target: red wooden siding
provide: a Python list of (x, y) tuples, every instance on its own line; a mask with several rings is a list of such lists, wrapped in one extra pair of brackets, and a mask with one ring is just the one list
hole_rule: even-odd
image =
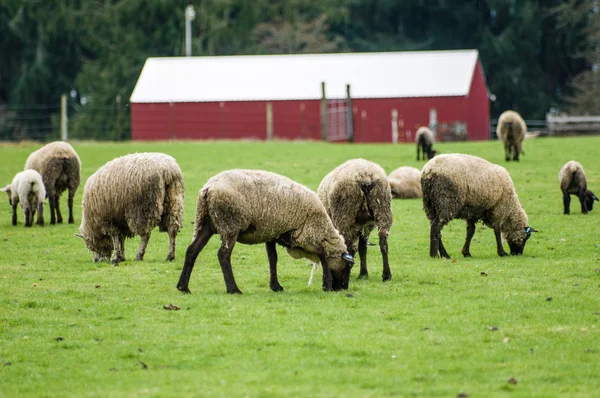
[(468, 132), (470, 140), (486, 140), (490, 139), (490, 110), (488, 93), (482, 67), (479, 60), (476, 65), (475, 71), (471, 86), (467, 100), (468, 124)]

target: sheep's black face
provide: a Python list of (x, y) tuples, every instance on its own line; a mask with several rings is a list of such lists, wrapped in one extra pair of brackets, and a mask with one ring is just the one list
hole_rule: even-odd
[(594, 195), (594, 193), (588, 190), (588, 191), (585, 192), (585, 198), (584, 198), (586, 205), (588, 211), (591, 211), (593, 209), (594, 201), (599, 201), (598, 197)]
[(332, 267), (330, 263), (330, 269), (332, 276), (332, 290), (337, 291), (343, 290), (347, 290), (349, 286), (349, 282), (351, 269), (354, 264), (354, 261), (351, 255), (347, 253), (343, 253), (340, 259), (335, 260), (336, 263), (341, 261), (341, 266)]
[(93, 255), (93, 262), (105, 261), (109, 261), (113, 249), (111, 240), (108, 236), (104, 235), (93, 239), (89, 237), (79, 234), (75, 234), (84, 240), (85, 245), (88, 250), (92, 251)]
[(507, 239), (509, 244), (510, 250), (511, 255), (522, 255), (524, 251), (525, 244), (530, 237), (532, 232), (536, 232), (538, 231), (528, 226), (521, 232), (521, 230), (516, 236), (510, 237), (513, 239)]

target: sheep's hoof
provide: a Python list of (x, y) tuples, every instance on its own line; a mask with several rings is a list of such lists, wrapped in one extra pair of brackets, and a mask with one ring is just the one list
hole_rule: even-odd
[(563, 215), (568, 215), (571, 213), (567, 211), (563, 213), (565, 214)]
[(365, 279), (369, 277), (368, 272), (360, 272), (357, 278), (358, 279)]
[(382, 277), (383, 282), (384, 282), (388, 281), (392, 279), (392, 275), (390, 274), (383, 274)]
[(509, 256), (507, 255), (509, 254), (504, 251), (500, 252), (497, 254), (502, 257), (507, 256)]
[(167, 259), (165, 260), (170, 262), (174, 260), (175, 258), (175, 256), (173, 255), (169, 255), (165, 258)]
[(71, 217), (68, 221), (69, 224), (74, 224), (74, 219), (72, 218)]
[(588, 211), (582, 211), (582, 214), (588, 214)]
[(137, 255), (136, 256), (134, 260), (135, 261), (143, 261), (143, 256)]
[(272, 285), (270, 286), (271, 290), (275, 292), (279, 292), (284, 291), (284, 288), (279, 284), (275, 285)]
[(177, 287), (177, 288), (180, 292), (185, 294), (189, 294), (191, 293), (189, 289), (190, 288), (180, 286), (179, 284)]
[(468, 251), (467, 253), (463, 253), (463, 255), (465, 258), (469, 258), (472, 257), (470, 253)]
[(230, 294), (242, 294), (242, 292), (237, 288), (233, 289), (229, 290), (228, 288), (227, 293)]

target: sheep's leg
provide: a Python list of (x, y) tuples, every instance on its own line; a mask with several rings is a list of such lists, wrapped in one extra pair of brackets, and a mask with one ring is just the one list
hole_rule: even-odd
[(51, 217), (50, 224), (54, 225), (55, 223), (56, 225), (56, 215), (55, 217), (56, 211), (55, 212), (56, 207), (55, 196), (52, 190), (47, 193), (49, 204)]
[(74, 224), (73, 208), (73, 204), (75, 192), (75, 189), (71, 188), (69, 188), (68, 193), (68, 200), (69, 216), (68, 223), (70, 224)]
[[(360, 261), (360, 270), (358, 278), (368, 278), (367, 259), (367, 238), (360, 234), (358, 242), (358, 250)], [(354, 253), (349, 252), (354, 258)]]
[(441, 232), (440, 234), (441, 228), (437, 220), (432, 220), (430, 227), (430, 257), (438, 257), (439, 249), (439, 243), (441, 239)]
[(563, 194), (564, 213), (565, 214), (570, 214), (570, 204), (571, 200), (570, 195), (566, 190), (562, 190)]
[(184, 293), (190, 293), (188, 286), (190, 277), (197, 257), (213, 235), (213, 231), (206, 222), (197, 233), (192, 243), (188, 246), (181, 275), (177, 285), (177, 289)]
[(449, 259), (451, 258), (447, 251), (446, 250), (443, 244), (442, 239), (441, 233), (440, 232), (439, 240), (438, 242), (440, 255), (441, 257)]
[(33, 216), (31, 207), (28, 199), (24, 197), (24, 199), (21, 203), (23, 208), (24, 214), (24, 223), (25, 227), (31, 227), (33, 223)]
[(237, 285), (232, 271), (231, 260), (231, 254), (237, 240), (238, 234), (227, 236), (221, 236), (222, 242), (221, 246), (218, 251), (218, 258), (220, 263), (228, 294), (242, 294)]
[(124, 240), (117, 231), (113, 231), (111, 235), (111, 236), (113, 243), (114, 250), (113, 257), (111, 261), (115, 266), (120, 262), (124, 260), (124, 258), (123, 247), (124, 247), (123, 243)]
[(471, 257), (470, 250), (470, 244), (475, 232), (476, 227), (474, 222), (470, 220), (467, 220), (467, 231), (466, 238), (464, 246), (462, 250), (462, 253), (464, 257)]
[(511, 159), (511, 154), (510, 145), (507, 141), (505, 144), (505, 159), (506, 161), (510, 161)]
[(383, 269), (382, 278), (384, 282), (390, 280), (391, 280), (392, 276), (391, 271), (389, 266), (388, 253), (388, 249), (387, 234), (379, 233), (379, 244), (383, 262)]
[(12, 207), (12, 225), (15, 226), (17, 225), (17, 215), (18, 207), (17, 209), (18, 203), (14, 201), (13, 200)]
[(506, 256), (508, 255), (505, 251), (502, 245), (501, 233), (499, 229), (495, 228), (494, 227), (494, 232), (496, 240), (497, 248), (497, 252), (499, 256)]
[(37, 210), (38, 215), (37, 218), (37, 225), (40, 226), (44, 226), (43, 206), (43, 202), (41, 200), (39, 203), (38, 201)]
[(177, 227), (173, 226), (168, 229), (169, 241), (169, 249), (166, 261), (172, 261), (175, 259), (176, 241), (176, 237), (178, 232)]
[(147, 233), (149, 234), (140, 235), (140, 243), (137, 254), (134, 261), (143, 261), (143, 259), (151, 234), (152, 233)]
[(268, 259), (270, 267), (270, 287), (272, 291), (277, 292), (284, 290), (278, 281), (277, 274), (277, 264), (278, 258), (276, 248), (276, 242), (274, 241), (265, 243)]
[(585, 199), (585, 190), (580, 190), (578, 195), (581, 205), (581, 210), (582, 214), (587, 214), (588, 212), (588, 211)]
[(62, 224), (63, 221), (61, 212), (60, 211), (60, 204), (59, 206), (60, 195), (57, 193), (55, 196), (55, 204), (56, 216), (56, 220), (58, 224)]
[(420, 159), (420, 146), (421, 145), (417, 144), (417, 161), (421, 160)]
[(515, 144), (512, 145), (513, 159), (515, 161), (519, 161), (519, 146)]
[(331, 291), (332, 289), (332, 277), (331, 273), (324, 249), (322, 247), (319, 256), (320, 261), (323, 271), (323, 282), (322, 289), (325, 291)]

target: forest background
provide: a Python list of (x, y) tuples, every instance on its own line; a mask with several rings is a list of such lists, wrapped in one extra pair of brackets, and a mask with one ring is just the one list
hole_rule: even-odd
[(598, 0), (288, 0), (185, 0), (0, 0), (0, 139), (27, 139), (32, 124), (56, 130), (59, 121), (61, 93), (69, 95), (69, 114), (75, 129), (90, 131), (87, 139), (129, 139), (129, 112), (128, 101), (147, 56), (184, 56), (184, 9), (190, 2), (194, 8), (192, 55), (272, 54), (421, 50), (479, 49), (490, 93), (496, 98), (490, 104), (493, 119), (506, 109), (516, 109), (527, 119), (543, 119), (551, 109), (572, 114), (600, 114), (600, 16)]

